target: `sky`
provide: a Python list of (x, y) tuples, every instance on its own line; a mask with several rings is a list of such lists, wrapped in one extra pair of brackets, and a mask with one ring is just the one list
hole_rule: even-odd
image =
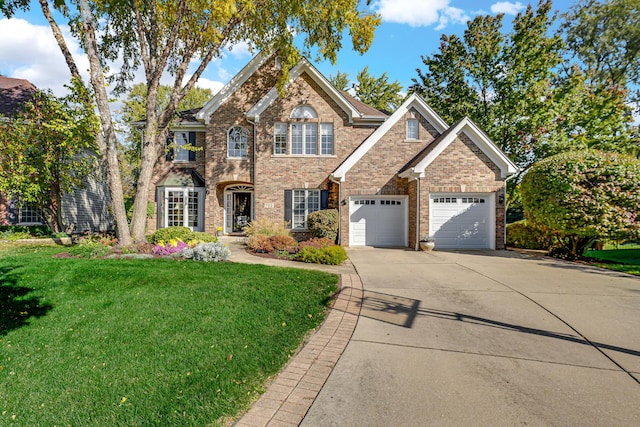
[[(352, 50), (350, 40), (345, 39), (335, 65), (328, 62), (312, 62), (328, 78), (339, 71), (347, 73), (353, 82), (358, 72), (368, 65), (370, 74), (377, 77), (386, 72), (390, 82), (399, 81), (405, 90), (417, 76), (416, 68), (424, 68), (420, 57), (434, 54), (438, 49), (440, 35), (445, 34), (463, 34), (467, 21), (478, 15), (505, 13), (504, 23), (507, 31), (515, 14), (526, 9), (529, 2), (536, 6), (539, 1), (457, 0), (371, 0), (369, 7), (381, 15), (382, 23), (376, 30), (371, 48), (363, 56)], [(27, 79), (39, 88), (52, 90), (54, 94), (60, 96), (66, 93), (65, 85), (69, 80), (69, 71), (37, 2), (32, 2), (32, 12), (19, 12), (10, 20), (0, 14), (0, 74), (10, 77)], [(253, 55), (246, 45), (241, 44), (225, 51), (221, 57), (210, 64), (198, 82), (197, 86), (209, 88), (215, 93), (249, 62)], [(81, 70), (88, 70), (88, 61), (76, 40), (71, 37), (67, 26), (61, 26), (69, 46)], [(569, 0), (554, 0), (554, 9), (562, 13), (573, 3)], [(143, 82), (143, 73), (139, 72), (135, 82)], [(172, 81), (167, 78), (162, 82), (168, 84)], [(84, 71), (84, 77), (88, 80), (88, 71)]]

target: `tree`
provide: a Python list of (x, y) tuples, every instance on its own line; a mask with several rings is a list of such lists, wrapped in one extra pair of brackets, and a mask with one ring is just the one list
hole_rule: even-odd
[(402, 102), (404, 96), (401, 94), (402, 87), (399, 81), (389, 83), (387, 73), (383, 73), (380, 77), (376, 77), (369, 74), (368, 66), (357, 74), (357, 82), (352, 84), (347, 73), (338, 72), (336, 76), (330, 76), (330, 80), (333, 85), (340, 90), (345, 91), (353, 87), (356, 96), (359, 100), (379, 110), (387, 112), (393, 112)]
[[(138, 176), (140, 172), (140, 162), (142, 151), (142, 143), (143, 133), (139, 127), (130, 125), (131, 123), (144, 121), (146, 112), (147, 87), (143, 82), (134, 85), (127, 95), (119, 112), (123, 127), (127, 130), (125, 140), (121, 150), (119, 161), (123, 183), (124, 198), (131, 198), (135, 196)], [(202, 107), (210, 100), (213, 95), (210, 89), (195, 87), (185, 95), (176, 108), (178, 112)], [(157, 108), (159, 113), (168, 105), (172, 88), (166, 84), (158, 87), (158, 99)]]
[(62, 217), (62, 196), (82, 186), (83, 179), (96, 168), (95, 147), (95, 138), (98, 131), (97, 117), (81, 103), (76, 95), (71, 95), (58, 99), (48, 92), (36, 92), (33, 98), (18, 115), (11, 120), (0, 121), (0, 190), (19, 203), (29, 203), (41, 211), (43, 219), (53, 232), (68, 231)]
[[(241, 0), (201, 1), (171, 0), (163, 2), (123, 2), (76, 0), (55, 0), (55, 7), (68, 19), (73, 33), (81, 42), (89, 59), (91, 80), (99, 113), (104, 141), (100, 151), (107, 161), (113, 208), (120, 242), (125, 245), (130, 243), (132, 234), (135, 241), (145, 241), (147, 197), (154, 165), (164, 149), (164, 142), (180, 100), (191, 90), (210, 62), (221, 53), (224, 47), (246, 41), (254, 50), (278, 51), (283, 64), (279, 87), (283, 89), (288, 77), (288, 70), (298, 61), (299, 49), (294, 42), (294, 34), (303, 37), (302, 49), (305, 54), (315, 45), (319, 56), (335, 63), (337, 52), (342, 46), (342, 35), (348, 28), (355, 51), (364, 52), (370, 46), (375, 28), (380, 22), (379, 16), (359, 10), (359, 0), (342, 0), (320, 3), (309, 0)], [(115, 58), (122, 61), (121, 71), (115, 77), (116, 93), (124, 91), (135, 70), (143, 67), (147, 89), (146, 120), (140, 170), (130, 234), (127, 223), (122, 186), (119, 175), (118, 148), (113, 119), (108, 105), (106, 65)], [(61, 35), (58, 25), (52, 17), (46, 0), (40, 0), (41, 9), (47, 18), (73, 75), (77, 68)], [(158, 107), (158, 93), (161, 77), (168, 72), (174, 79), (168, 105), (160, 111)], [(16, 8), (29, 8), (28, 0), (9, 0), (0, 4), (0, 9), (9, 17)], [(186, 78), (191, 65), (196, 68), (193, 74)]]
[(561, 233), (565, 247), (571, 257), (580, 257), (590, 241), (597, 237), (615, 238), (640, 236), (640, 160), (627, 155), (608, 153), (596, 150), (562, 153), (547, 158), (536, 163), (523, 178), (520, 187), (525, 214), (528, 221), (541, 224)]
[[(564, 16), (562, 27), (565, 33), (568, 48), (576, 55), (583, 67), (585, 74), (589, 75), (595, 85), (612, 86), (617, 90), (629, 90), (629, 101), (634, 102), (639, 113), (640, 111), (640, 90), (636, 88), (640, 83), (640, 68), (637, 64), (640, 60), (640, 3), (636, 0), (609, 0), (605, 1), (589, 0), (580, 0), (574, 4)], [(630, 90), (633, 85), (636, 90)]]

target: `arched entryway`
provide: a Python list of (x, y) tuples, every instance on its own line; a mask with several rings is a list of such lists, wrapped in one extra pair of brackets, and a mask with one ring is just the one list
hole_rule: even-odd
[(225, 202), (224, 211), (225, 215), (224, 224), (224, 233), (241, 233), (246, 225), (250, 222), (253, 217), (254, 207), (254, 200), (253, 193), (255, 188), (251, 185), (241, 185), (235, 184), (225, 188), (224, 197)]

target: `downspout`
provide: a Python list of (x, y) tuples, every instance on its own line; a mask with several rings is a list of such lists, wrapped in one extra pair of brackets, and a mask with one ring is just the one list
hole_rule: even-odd
[(341, 217), (342, 211), (342, 201), (341, 203), (342, 197), (342, 188), (340, 184), (340, 179), (337, 179), (330, 175), (329, 179), (333, 182), (338, 185), (338, 214), (339, 218), (338, 225), (338, 232), (337, 241), (341, 243), (342, 215)]
[(420, 216), (421, 218), (420, 205), (421, 192), (420, 185), (421, 180), (419, 176), (417, 179), (416, 177), (417, 185), (417, 191), (416, 204), (417, 208), (416, 215), (416, 238), (414, 251), (419, 251), (420, 231)]

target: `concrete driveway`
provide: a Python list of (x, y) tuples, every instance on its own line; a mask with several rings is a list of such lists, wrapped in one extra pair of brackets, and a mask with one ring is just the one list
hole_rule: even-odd
[(459, 253), (437, 251), (429, 253), (389, 249), (349, 249), (349, 255), (363, 281), (364, 299), (356, 330), (344, 353), (302, 423), (306, 426), (386, 426), (477, 425), (640, 426), (640, 279), (581, 265), (504, 251)]

